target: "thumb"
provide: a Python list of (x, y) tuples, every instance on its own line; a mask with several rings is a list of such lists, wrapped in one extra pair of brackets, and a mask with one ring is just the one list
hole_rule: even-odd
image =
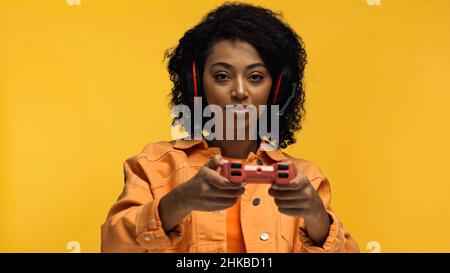
[(214, 155), (205, 165), (205, 166), (211, 169), (215, 170), (220, 167), (224, 164), (228, 162), (228, 161), (224, 159), (221, 155)]

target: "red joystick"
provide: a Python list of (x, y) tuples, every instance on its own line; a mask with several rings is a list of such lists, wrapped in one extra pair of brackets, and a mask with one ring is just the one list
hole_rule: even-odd
[(294, 165), (287, 163), (275, 163), (271, 165), (260, 166), (256, 165), (246, 165), (238, 161), (231, 161), (222, 165), (220, 172), (221, 175), (229, 179), (230, 183), (241, 183), (245, 182), (250, 183), (267, 183), (288, 184), (291, 180), (295, 178), (295, 174)]

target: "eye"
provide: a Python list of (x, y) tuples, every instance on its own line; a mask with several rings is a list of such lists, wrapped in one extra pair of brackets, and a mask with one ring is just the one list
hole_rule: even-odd
[(220, 83), (226, 82), (226, 81), (230, 80), (230, 78), (227, 74), (223, 73), (219, 73), (215, 75), (214, 76), (215, 80)]
[(252, 82), (259, 82), (263, 80), (264, 78), (264, 76), (258, 74), (254, 74), (250, 76), (249, 79)]

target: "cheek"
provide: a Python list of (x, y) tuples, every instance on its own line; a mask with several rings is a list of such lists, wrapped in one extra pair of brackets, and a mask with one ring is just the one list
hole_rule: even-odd
[(203, 86), (206, 98), (208, 100), (208, 104), (215, 104), (224, 107), (223, 102), (225, 101), (226, 91), (223, 87), (215, 83), (213, 78), (208, 77), (203, 79)]
[(257, 116), (260, 117), (264, 113), (260, 111), (259, 106), (264, 105), (268, 106), (267, 105), (271, 103), (268, 100), (270, 94), (272, 83), (271, 81), (267, 81), (264, 85), (262, 85), (258, 91), (259, 92), (255, 92), (255, 94), (253, 98), (254, 104), (256, 106), (257, 110)]
[(268, 99), (270, 94), (272, 83), (271, 81), (267, 81), (266, 83), (259, 88), (258, 92), (255, 92), (254, 98), (255, 105), (265, 105), (269, 104)]

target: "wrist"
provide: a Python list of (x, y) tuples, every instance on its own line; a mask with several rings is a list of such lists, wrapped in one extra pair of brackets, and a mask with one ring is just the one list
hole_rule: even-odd
[(161, 198), (158, 209), (163, 228), (166, 233), (173, 229), (177, 225), (191, 212), (184, 204), (183, 200), (183, 196), (177, 188), (175, 188)]
[(323, 211), (315, 215), (310, 216), (305, 218), (306, 232), (307, 236), (309, 236), (314, 244), (314, 245), (318, 246), (322, 246), (326, 240), (328, 236), (331, 224), (331, 221), (327, 211), (324, 208)]
[(183, 184), (177, 187), (172, 191), (173, 195), (172, 197), (177, 211), (183, 214), (188, 214), (193, 210), (187, 197), (188, 195)]
[(327, 224), (328, 222), (328, 226), (330, 224), (328, 212), (326, 210), (322, 205), (318, 210), (312, 213), (311, 213), (305, 217), (304, 217), (306, 224), (310, 223)]

